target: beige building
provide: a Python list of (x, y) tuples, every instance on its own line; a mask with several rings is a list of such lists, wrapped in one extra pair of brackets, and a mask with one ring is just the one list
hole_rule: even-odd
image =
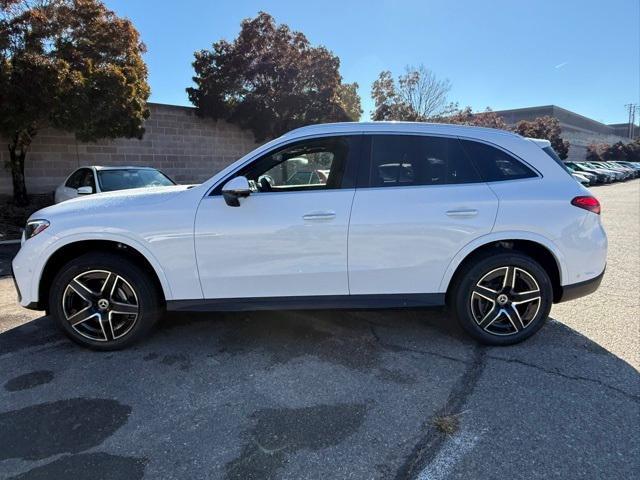
[[(532, 120), (538, 117), (545, 116), (555, 117), (559, 120), (562, 132), (562, 137), (570, 142), (568, 160), (585, 160), (587, 148), (591, 143), (606, 143), (611, 144), (621, 141), (625, 143), (630, 141), (627, 135), (628, 129), (628, 124), (615, 124), (607, 125), (589, 118), (554, 105), (542, 106), (496, 111), (508, 124), (514, 124), (522, 120)], [(640, 132), (637, 126), (635, 132)]]

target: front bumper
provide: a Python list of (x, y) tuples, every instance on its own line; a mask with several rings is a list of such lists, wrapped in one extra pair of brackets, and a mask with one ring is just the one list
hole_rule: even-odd
[(44, 261), (43, 248), (46, 244), (49, 238), (45, 231), (34, 238), (24, 242), (11, 263), (11, 271), (18, 295), (18, 299), (21, 306), (29, 309), (40, 310), (41, 308), (38, 302), (38, 287), (37, 282), (40, 277)]
[(14, 273), (13, 266), (11, 266), (11, 275), (17, 295), (17, 299), (20, 304), (25, 308), (35, 310), (41, 310), (40, 305), (36, 302), (32, 302), (24, 303), (20, 288)]
[(590, 294), (594, 292), (598, 289), (606, 271), (604, 269), (601, 274), (591, 279), (581, 282), (573, 284), (562, 286), (560, 297), (556, 303), (573, 300)]
[(17, 298), (18, 302), (21, 302), (22, 298), (20, 290), (14, 274), (13, 266), (11, 265), (10, 269), (11, 273), (11, 277), (17, 294)]

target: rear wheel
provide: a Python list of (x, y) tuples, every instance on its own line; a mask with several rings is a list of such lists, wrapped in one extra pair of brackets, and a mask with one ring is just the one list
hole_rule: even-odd
[(154, 283), (145, 272), (125, 258), (110, 253), (88, 253), (77, 258), (63, 266), (53, 281), (49, 299), (49, 309), (66, 334), (75, 342), (87, 347), (98, 350), (114, 350), (126, 347), (143, 337), (155, 324), (162, 312), (160, 297)]
[(464, 269), (453, 291), (452, 306), (456, 316), (463, 329), (480, 342), (491, 345), (508, 345), (517, 343), (530, 337), (541, 328), (549, 314), (553, 298), (553, 290), (548, 274), (540, 265), (528, 256), (515, 252), (491, 254), (477, 260)]

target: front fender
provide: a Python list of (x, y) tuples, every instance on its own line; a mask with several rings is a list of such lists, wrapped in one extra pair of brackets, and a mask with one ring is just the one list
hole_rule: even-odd
[(34, 297), (39, 299), (39, 287), (44, 269), (48, 261), (59, 249), (71, 244), (86, 241), (110, 241), (120, 243), (130, 248), (135, 250), (145, 257), (154, 270), (156, 274), (164, 293), (165, 299), (169, 300), (173, 299), (171, 288), (164, 271), (160, 264), (151, 251), (147, 248), (143, 242), (123, 232), (110, 231), (97, 233), (93, 231), (89, 233), (74, 233), (58, 237), (59, 236), (52, 237), (36, 260), (33, 270), (31, 292), (34, 292)]
[(524, 231), (501, 231), (488, 234), (477, 238), (460, 249), (453, 258), (446, 269), (441, 281), (439, 291), (446, 292), (455, 272), (460, 265), (469, 255), (480, 247), (500, 241), (515, 240), (523, 240), (535, 242), (547, 248), (553, 255), (557, 263), (560, 275), (560, 285), (563, 279), (568, 277), (563, 254), (556, 244), (544, 236), (532, 232)]

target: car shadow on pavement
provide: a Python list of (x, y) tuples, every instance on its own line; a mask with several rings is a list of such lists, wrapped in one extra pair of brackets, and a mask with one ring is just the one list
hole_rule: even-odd
[[(46, 316), (0, 335), (0, 428), (0, 439), (0, 473), (9, 478), (91, 478), (97, 467), (110, 479), (129, 471), (128, 478), (204, 477), (211, 478), (357, 478), (580, 477), (632, 477), (639, 472), (640, 444), (638, 437), (640, 386), (637, 370), (576, 331), (552, 320), (532, 339), (513, 347), (489, 348), (473, 343), (443, 311), (423, 310), (349, 311), (345, 310), (172, 315), (165, 318), (153, 336), (132, 348), (118, 352), (91, 352), (68, 341)], [(454, 431), (441, 432), (442, 417), (456, 417)]]

